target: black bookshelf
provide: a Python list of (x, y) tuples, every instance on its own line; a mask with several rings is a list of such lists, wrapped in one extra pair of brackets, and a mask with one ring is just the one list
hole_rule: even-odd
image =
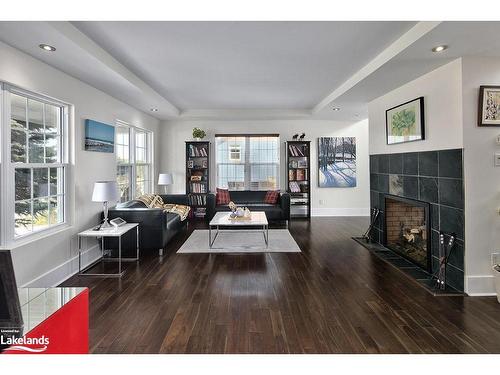
[(286, 141), (286, 161), (287, 171), (286, 175), (287, 183), (287, 190), (291, 197), (291, 205), (290, 209), (291, 217), (310, 217), (311, 213), (311, 177), (310, 169), (311, 165), (310, 150), (310, 141)]
[(189, 194), (190, 205), (192, 209), (192, 218), (197, 219), (204, 219), (206, 212), (206, 197), (209, 192), (210, 174), (210, 142), (206, 141), (186, 141), (186, 194)]

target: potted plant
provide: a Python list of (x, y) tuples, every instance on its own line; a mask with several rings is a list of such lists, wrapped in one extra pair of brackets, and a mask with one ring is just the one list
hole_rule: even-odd
[(196, 126), (193, 130), (193, 138), (198, 141), (202, 140), (206, 135), (205, 131), (199, 128), (196, 128)]

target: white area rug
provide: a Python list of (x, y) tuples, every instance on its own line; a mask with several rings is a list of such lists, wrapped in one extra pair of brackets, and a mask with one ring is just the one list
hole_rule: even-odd
[[(269, 229), (269, 247), (266, 248), (263, 234), (259, 231), (233, 230), (229, 231), (221, 231), (215, 241), (212, 248), (209, 247), (208, 238), (208, 230), (195, 230), (176, 253), (250, 253), (301, 252), (299, 247), (287, 229)], [(211, 236), (216, 234), (214, 229)]]

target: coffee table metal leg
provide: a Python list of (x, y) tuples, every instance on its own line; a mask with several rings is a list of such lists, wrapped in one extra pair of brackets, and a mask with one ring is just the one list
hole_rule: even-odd
[(216, 231), (212, 239), (212, 231), (211, 233), (212, 228), (209, 224), (209, 248), (212, 248), (215, 241), (219, 233), (219, 228), (218, 224), (216, 227)]
[(266, 246), (266, 248), (268, 248), (269, 240), (269, 238), (268, 225), (264, 225), (262, 229), (263, 229), (263, 234)]

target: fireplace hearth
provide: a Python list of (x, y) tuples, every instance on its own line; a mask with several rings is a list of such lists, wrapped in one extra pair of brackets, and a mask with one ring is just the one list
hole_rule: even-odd
[(421, 201), (386, 194), (385, 199), (384, 245), (388, 248), (412, 262), (428, 272), (431, 272), (431, 257), (429, 211), (429, 204)]

